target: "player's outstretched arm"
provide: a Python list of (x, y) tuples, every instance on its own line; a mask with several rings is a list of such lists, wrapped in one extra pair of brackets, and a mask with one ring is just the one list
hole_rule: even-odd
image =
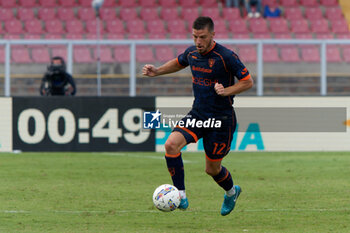
[(218, 95), (223, 96), (229, 96), (238, 94), (245, 91), (249, 89), (253, 86), (253, 80), (254, 79), (250, 78), (246, 80), (242, 80), (235, 84), (231, 86), (224, 88), (224, 86), (222, 84), (216, 83), (214, 87), (215, 90)]
[(145, 65), (142, 70), (142, 74), (146, 76), (152, 77), (162, 75), (176, 72), (184, 68), (184, 67), (180, 65), (177, 61), (177, 59), (172, 59), (174, 60), (171, 60), (159, 67), (155, 67), (154, 65), (148, 64)]

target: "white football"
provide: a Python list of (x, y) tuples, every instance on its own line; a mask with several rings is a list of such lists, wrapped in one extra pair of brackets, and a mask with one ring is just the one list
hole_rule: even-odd
[(157, 187), (153, 194), (153, 202), (156, 208), (160, 210), (165, 212), (169, 212), (175, 210), (180, 204), (181, 199), (179, 190), (174, 186), (169, 184), (164, 184), (158, 187)]

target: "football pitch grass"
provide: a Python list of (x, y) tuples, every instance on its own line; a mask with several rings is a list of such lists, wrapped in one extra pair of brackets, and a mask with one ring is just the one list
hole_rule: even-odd
[(204, 153), (184, 153), (187, 195), (190, 205), (187, 211), (178, 210), (168, 213), (160, 212), (153, 207), (152, 198), (153, 192), (158, 185), (171, 182), (162, 153), (142, 153), (22, 153), (16, 154), (0, 153), (0, 232), (168, 232), (284, 232), (350, 232), (350, 152), (276, 153), (265, 153), (232, 152), (225, 158), (223, 163), (231, 172), (235, 182), (241, 186), (243, 190), (235, 209), (230, 215), (224, 217), (220, 215), (220, 209), (223, 199), (223, 191), (204, 171)]

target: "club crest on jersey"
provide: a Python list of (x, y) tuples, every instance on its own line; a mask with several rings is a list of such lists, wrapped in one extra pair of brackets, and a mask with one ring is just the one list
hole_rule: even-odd
[(212, 68), (215, 62), (215, 59), (209, 59), (208, 61), (210, 69), (211, 68)]

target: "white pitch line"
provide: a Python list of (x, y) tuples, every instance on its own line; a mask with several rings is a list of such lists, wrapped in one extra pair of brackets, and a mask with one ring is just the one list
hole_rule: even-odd
[[(51, 213), (74, 214), (98, 214), (131, 213), (162, 213), (161, 211), (155, 210), (111, 210), (107, 211), (103, 210), (40, 210), (36, 211), (18, 210), (0, 210), (0, 213), (9, 214), (31, 214), (46, 213), (44, 214)], [(236, 212), (337, 212), (350, 211), (350, 208), (343, 208), (341, 209), (246, 209), (236, 210)], [(217, 212), (220, 210), (187, 210), (183, 213), (194, 213), (207, 212), (211, 213), (213, 212)]]
[[(127, 153), (103, 153), (104, 155), (117, 156), (121, 156), (137, 158), (154, 159), (160, 160), (164, 160), (164, 156), (160, 156), (146, 155), (135, 154)], [(187, 160), (183, 160), (184, 163), (196, 163), (198, 162)]]

